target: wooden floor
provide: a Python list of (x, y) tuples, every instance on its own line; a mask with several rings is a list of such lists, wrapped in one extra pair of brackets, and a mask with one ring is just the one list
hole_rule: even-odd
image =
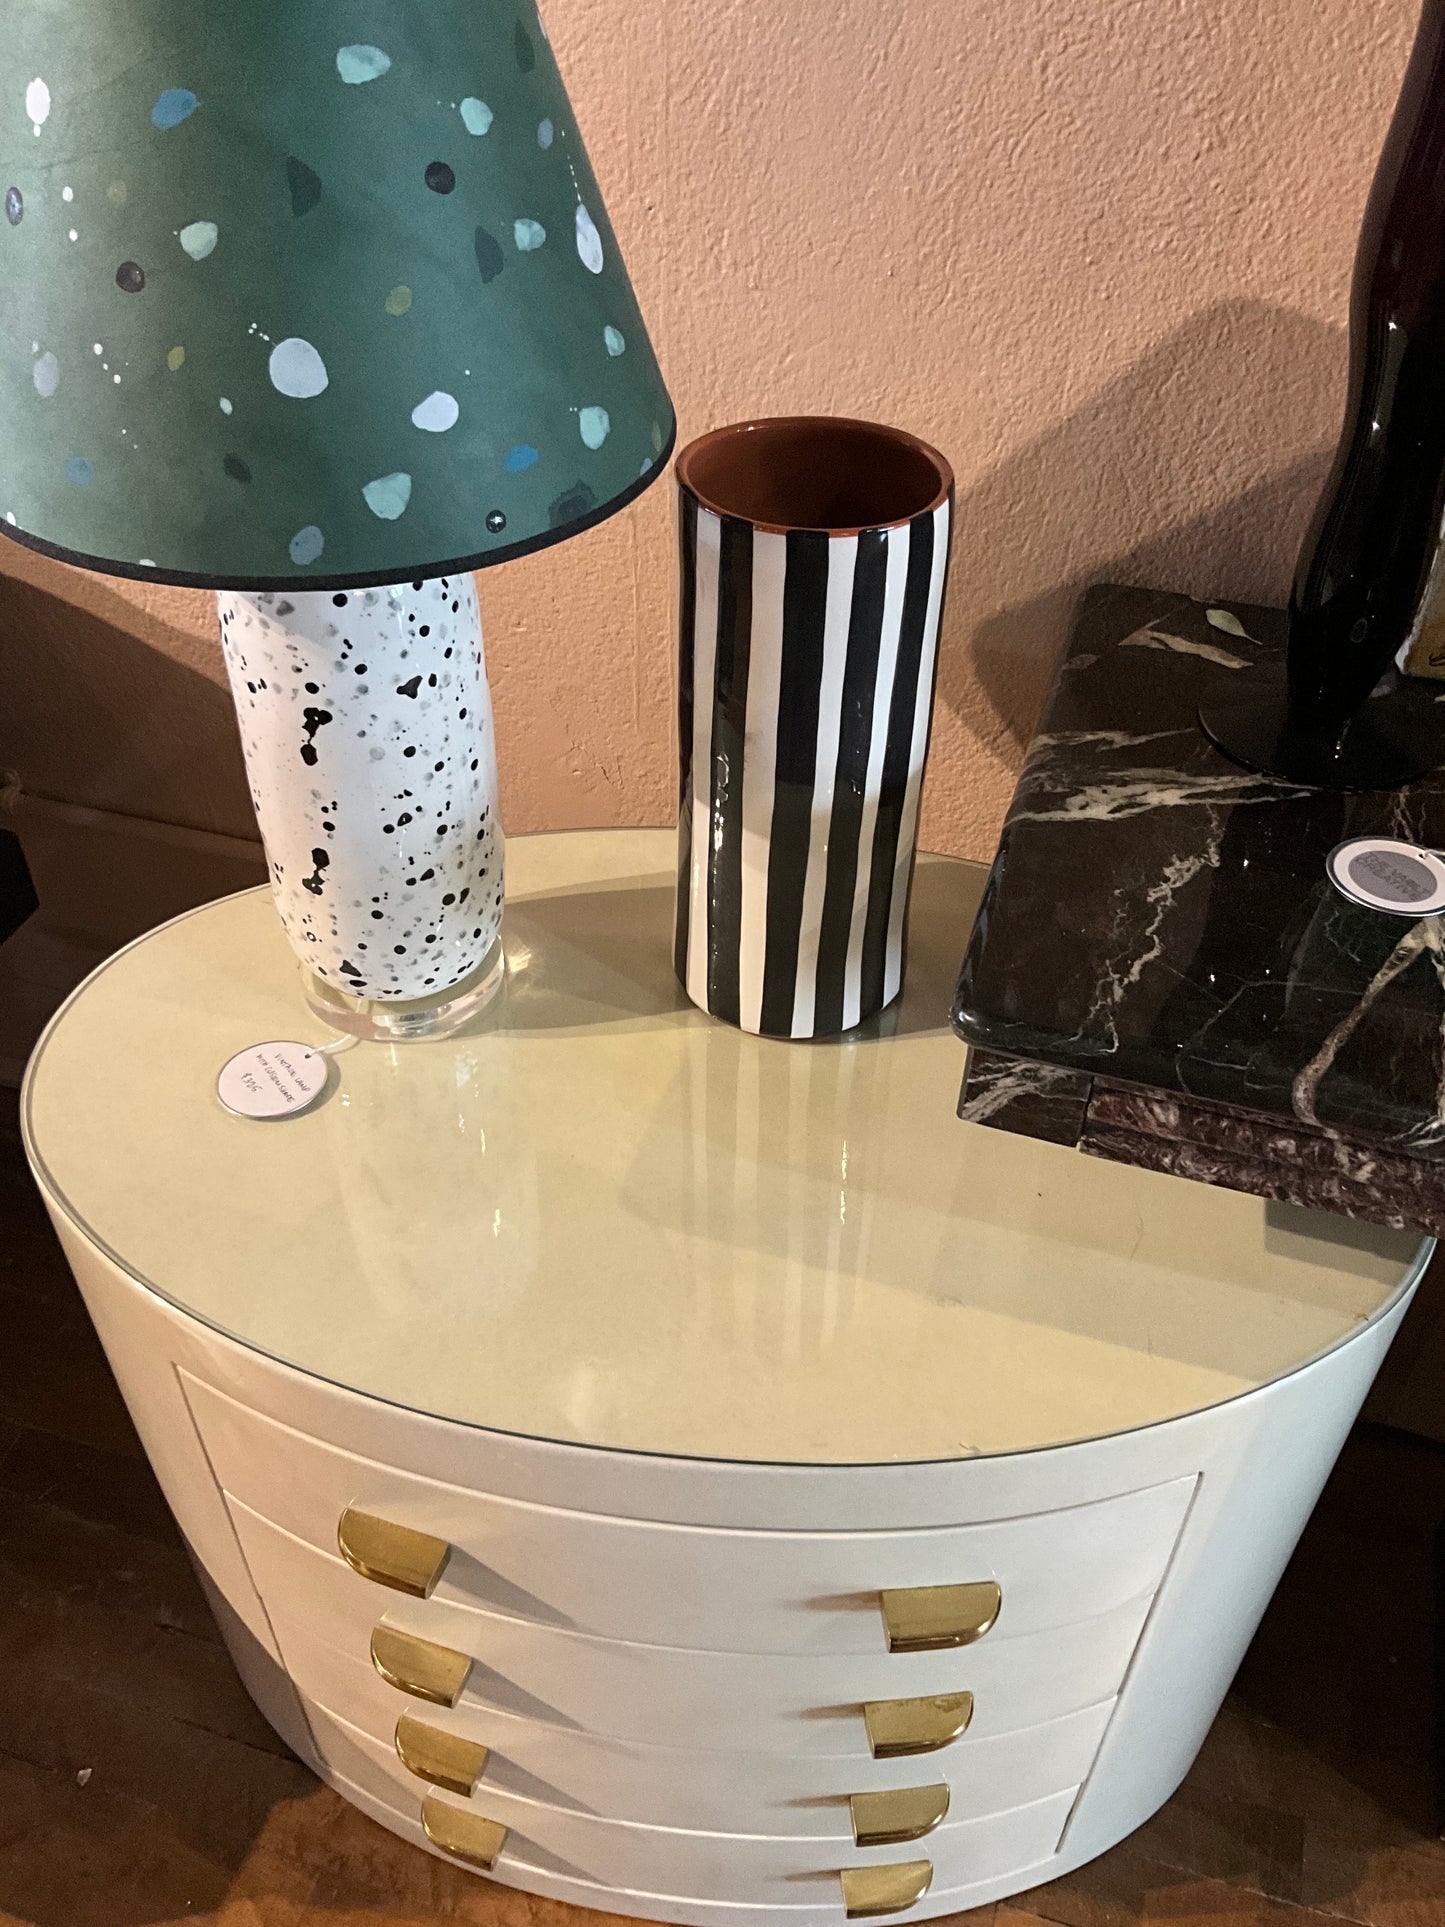
[[(400, 1927), (437, 1920), (491, 1927), (601, 1927), (612, 1918), (534, 1899), (463, 1874), (390, 1836), (316, 1783), (256, 1714), (235, 1677), (22, 1164), (11, 1095), (0, 1091), (0, 1927), (125, 1927), (198, 1921), (216, 1927)], [(1062, 1882), (956, 1919), (988, 1927), (1144, 1927), (1320, 1927), (1343, 1920), (1379, 1927), (1445, 1927), (1445, 1859), (1436, 1804), (1445, 1449), (1381, 1427), (1360, 1427), (1348, 1447), (1195, 1770), (1157, 1817), (1125, 1844)]]

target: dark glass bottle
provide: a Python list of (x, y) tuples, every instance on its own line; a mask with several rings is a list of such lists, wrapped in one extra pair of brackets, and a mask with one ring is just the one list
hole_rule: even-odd
[(1445, 495), (1445, 0), (1426, 0), (1402, 88), (1367, 204), (1352, 286), (1349, 390), (1340, 445), (1299, 558), (1290, 605), (1286, 689), (1240, 709), (1205, 717), (1211, 736), (1237, 760), (1305, 781), (1343, 788), (1393, 787), (1445, 759), (1445, 733), (1432, 706), (1407, 690), (1368, 702), (1413, 628), (1439, 542)]

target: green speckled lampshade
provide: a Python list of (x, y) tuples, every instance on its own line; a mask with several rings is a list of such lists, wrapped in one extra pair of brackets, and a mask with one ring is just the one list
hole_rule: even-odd
[(393, 581), (495, 562), (568, 536), (623, 506), (662, 469), (675, 432), (671, 406), (539, 16), (525, 0), (26, 0), (9, 8), (0, 45), (0, 515), (10, 536), (89, 568), (211, 587), (331, 587)]

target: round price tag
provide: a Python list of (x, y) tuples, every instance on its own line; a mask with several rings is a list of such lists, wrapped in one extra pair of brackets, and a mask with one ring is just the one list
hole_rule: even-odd
[(251, 1119), (269, 1119), (295, 1115), (313, 1106), (326, 1090), (330, 1073), (330, 1059), (313, 1048), (295, 1041), (272, 1041), (250, 1046), (227, 1061), (217, 1077), (217, 1091), (221, 1104), (234, 1115)]
[(1445, 863), (1438, 854), (1395, 838), (1362, 836), (1338, 845), (1326, 860), (1327, 873), (1335, 888), (1349, 900), (1368, 908), (1403, 917), (1420, 918), (1445, 912)]

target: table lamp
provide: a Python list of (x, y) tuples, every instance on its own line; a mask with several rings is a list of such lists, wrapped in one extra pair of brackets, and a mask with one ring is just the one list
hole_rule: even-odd
[(500, 983), (503, 862), (490, 705), (472, 570), (564, 540), (622, 508), (662, 471), (675, 434), (674, 415), (539, 16), (530, 0), (256, 0), (216, 9), (163, 0), (28, 0), (8, 21), (0, 58), (0, 528), (21, 543), (89, 570), (218, 590), (222, 640), (276, 901), (314, 1009), (341, 1030), (394, 1039), (443, 1035), (473, 1016)]

